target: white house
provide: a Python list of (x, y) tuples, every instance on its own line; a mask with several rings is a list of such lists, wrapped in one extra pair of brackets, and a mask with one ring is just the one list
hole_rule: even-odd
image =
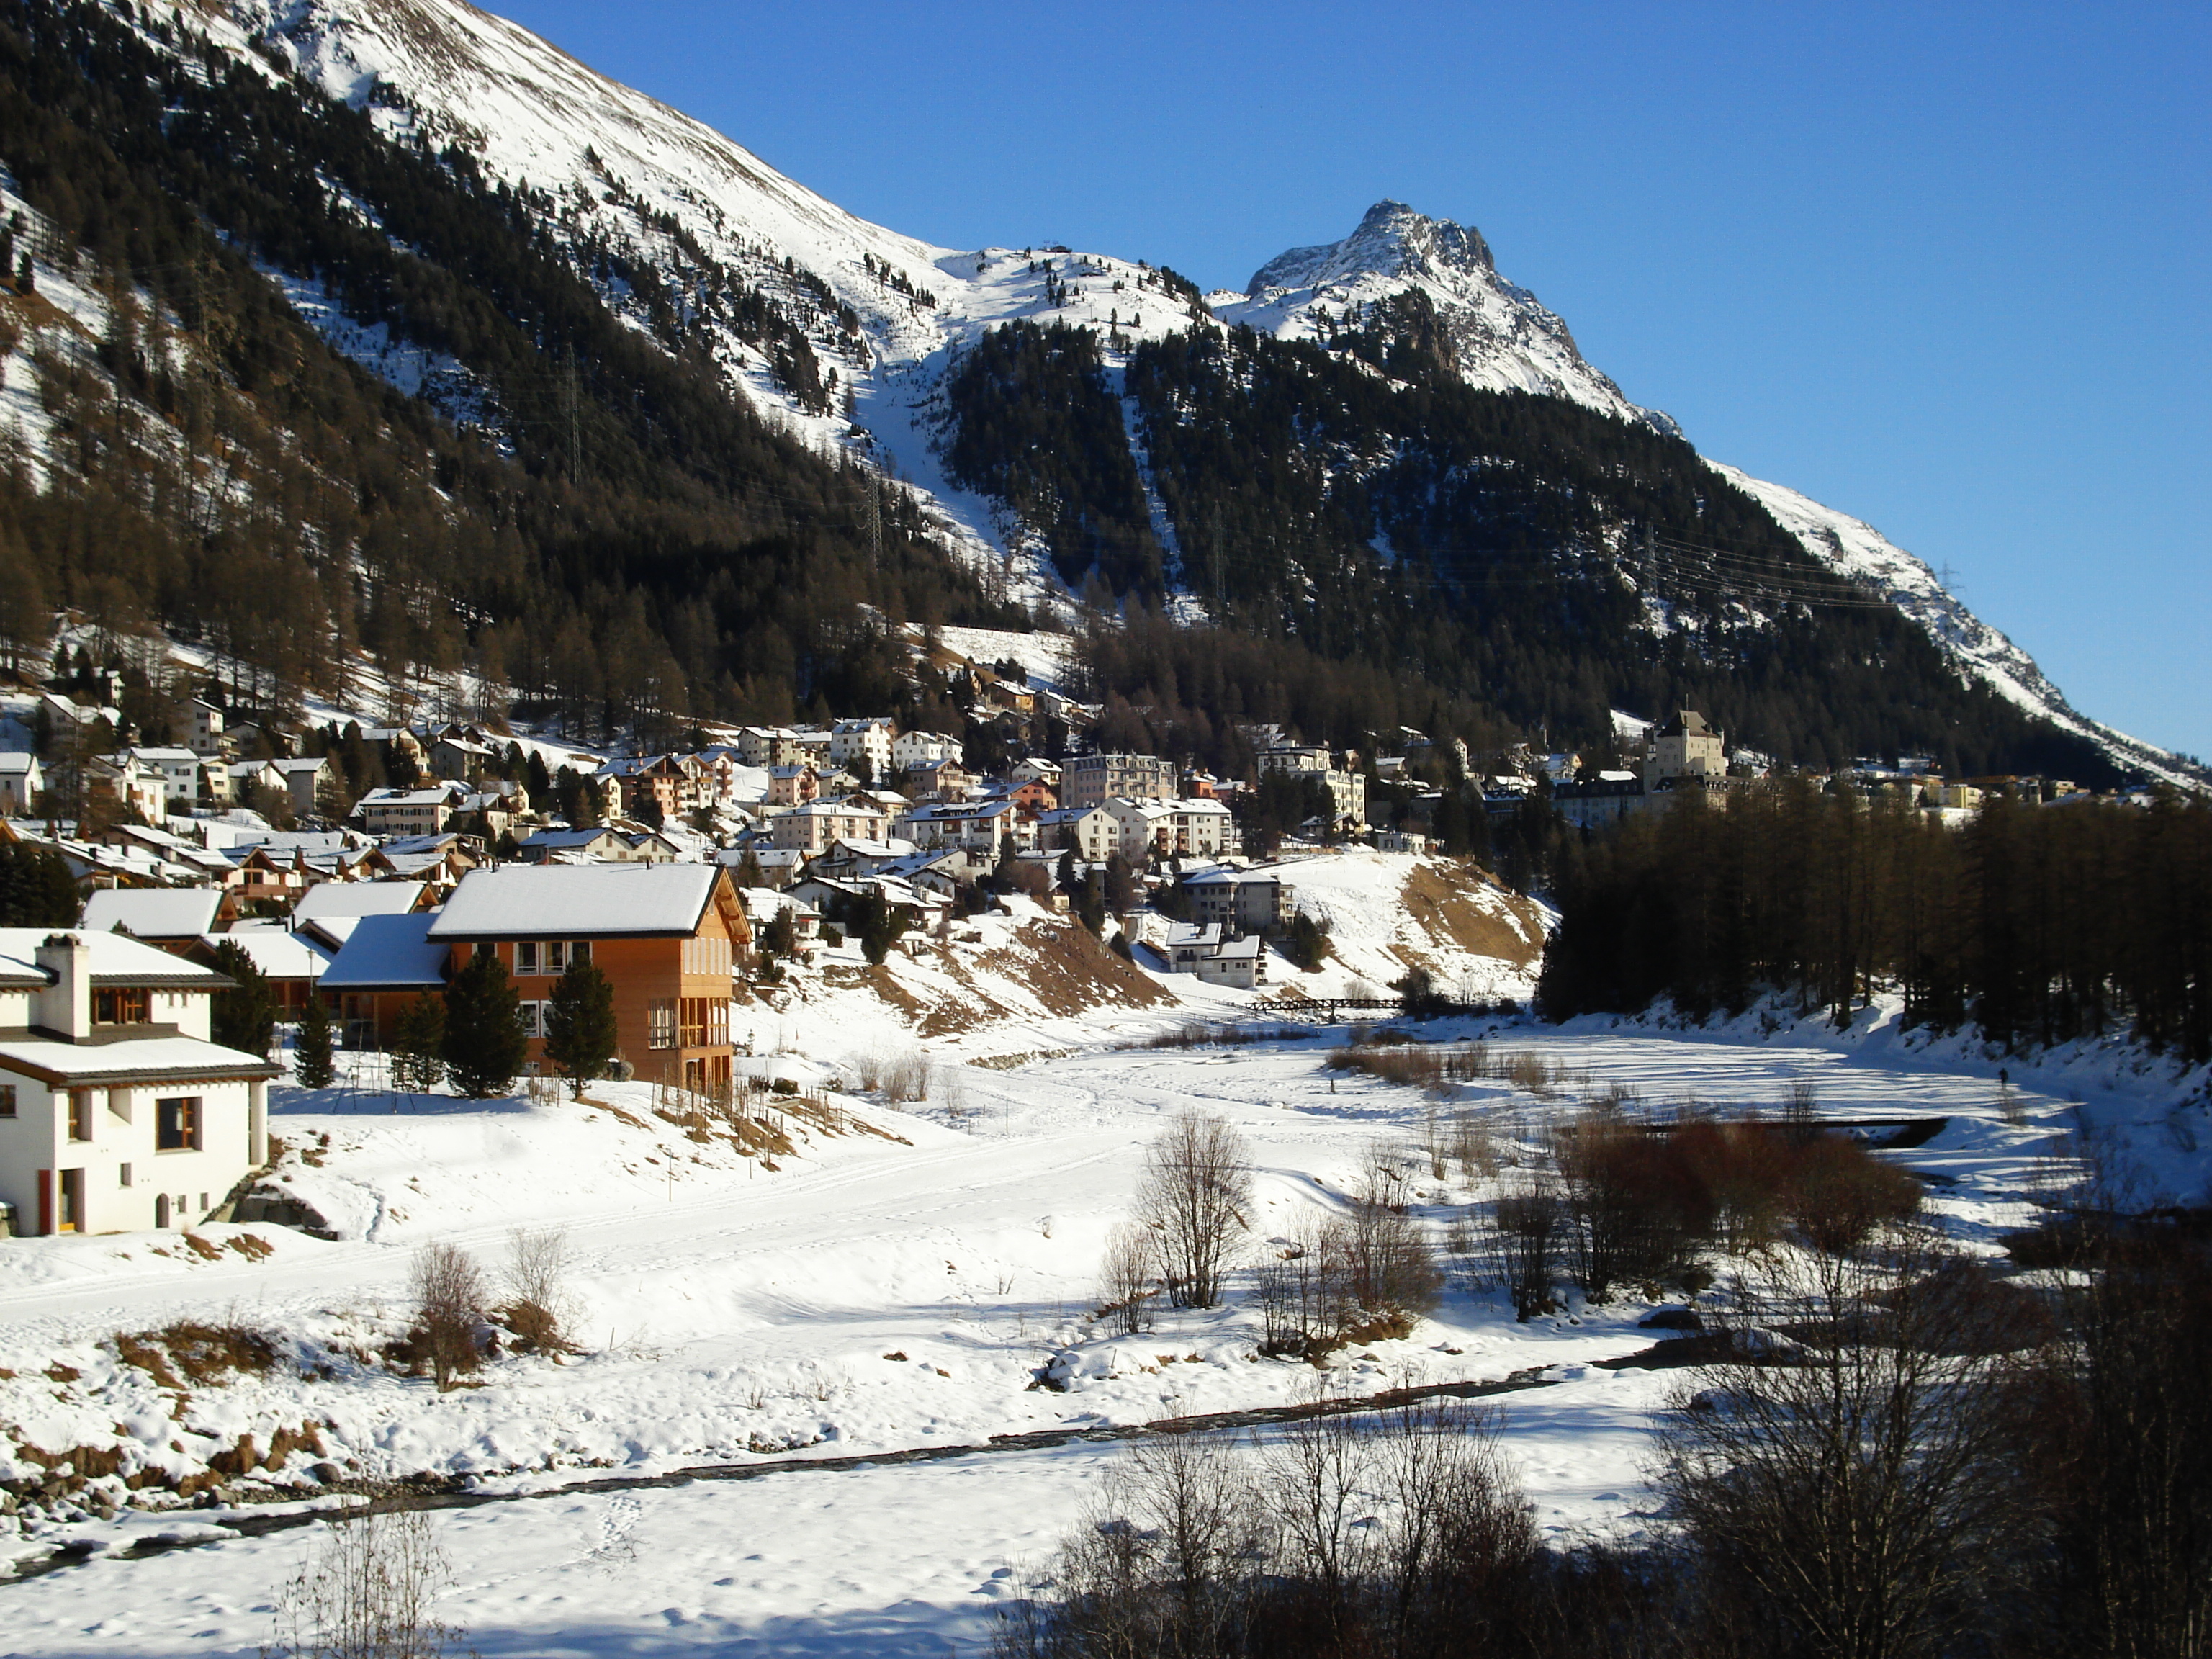
[(1063, 764), (1059, 797), (1062, 806), (1096, 806), (1115, 798), (1139, 800), (1173, 800), (1178, 793), (1178, 771), (1172, 762), (1148, 755), (1092, 753), (1070, 756)]
[(881, 777), (891, 769), (896, 725), (888, 716), (839, 720), (832, 726), (829, 747), (829, 759), (835, 764), (850, 769), (855, 758), (865, 756), (869, 764), (871, 777)]
[(449, 782), (434, 788), (411, 790), (392, 788), (375, 789), (364, 795), (356, 808), (365, 831), (374, 836), (431, 834), (444, 829), (458, 799), (467, 792)]
[(201, 757), (189, 748), (137, 746), (128, 751), (143, 769), (157, 772), (162, 779), (166, 802), (187, 812), (200, 794)]
[(1148, 851), (1186, 856), (1212, 856), (1221, 852), (1228, 839), (1233, 818), (1228, 809), (1217, 801), (1200, 799), (1137, 800), (1118, 798), (1105, 801), (1103, 809), (1119, 825), (1121, 850), (1133, 860), (1141, 860)]
[(1194, 914), (1200, 921), (1218, 923), (1231, 935), (1267, 932), (1287, 923), (1291, 915), (1291, 893), (1273, 870), (1240, 871), (1224, 868), (1188, 878), (1182, 885), (1193, 902)]
[(886, 823), (881, 811), (852, 800), (812, 800), (775, 816), (769, 825), (774, 847), (812, 854), (819, 854), (838, 840), (863, 841), (881, 839)]
[(931, 803), (914, 807), (893, 823), (892, 832), (924, 849), (951, 847), (978, 853), (995, 860), (1008, 842), (1019, 849), (1034, 846), (1036, 826), (1024, 820), (1014, 802), (1002, 799), (976, 804)]
[(921, 731), (911, 731), (899, 733), (892, 743), (892, 761), (895, 770), (909, 773), (941, 762), (959, 760), (964, 750), (960, 739), (941, 733)]
[(26, 751), (0, 751), (0, 813), (19, 817), (31, 811), (37, 793), (45, 787), (43, 772), (37, 755)]
[(227, 977), (118, 934), (0, 928), (0, 1194), (19, 1233), (101, 1232), (187, 1225), (220, 1209), (240, 1182), (267, 1161), (266, 1084), (279, 1070), (264, 1059), (211, 1042), (210, 996), (230, 984)]
[(1036, 821), (1039, 846), (1048, 850), (1073, 849), (1085, 862), (1101, 862), (1119, 848), (1121, 829), (1114, 816), (1100, 806), (1056, 809), (1038, 814)]
[(288, 793), (295, 813), (310, 816), (318, 813), (319, 793), (335, 781), (336, 775), (326, 757), (272, 759), (263, 763), (258, 772), (258, 781)]

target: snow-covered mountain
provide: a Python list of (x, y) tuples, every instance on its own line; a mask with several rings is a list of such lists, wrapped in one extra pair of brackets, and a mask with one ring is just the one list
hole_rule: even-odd
[[(1133, 339), (1240, 324), (1289, 338), (1322, 337), (1411, 289), (1425, 296), (1469, 384), (1554, 395), (1673, 434), (1668, 416), (1636, 405), (1582, 356), (1563, 319), (1501, 275), (1479, 231), (1380, 202), (1342, 241), (1288, 251), (1255, 271), (1245, 292), (1195, 299), (1141, 260), (1037, 246), (947, 250), (858, 219), (701, 123), (592, 70), (528, 31), (458, 0), (196, 0), (197, 24), (246, 62), (289, 69), (371, 115), (390, 133), (471, 150), (491, 178), (550, 195), (561, 239), (611, 306), (644, 329), (641, 309), (597, 260), (609, 248), (657, 270), (698, 271), (699, 316), (729, 380), (821, 451), (859, 450), (915, 495), (946, 541), (1013, 598), (1050, 599), (1059, 589), (1030, 533), (996, 501), (961, 490), (947, 478), (939, 456), (945, 417), (936, 388), (951, 357), (983, 331), (1023, 317), (1097, 330), (1115, 374)], [(2081, 716), (2021, 649), (1947, 593), (1929, 567), (1860, 521), (1716, 462), (1718, 475), (1752, 495), (1823, 564), (1887, 593), (1968, 678), (2095, 742), (2124, 766), (2174, 778), (2191, 775), (2173, 757)], [(767, 344), (748, 342), (715, 309), (723, 276), (773, 295), (805, 328), (832, 377), (833, 398), (796, 397)], [(343, 314), (325, 307), (310, 318), (343, 350), (362, 336)], [(363, 357), (386, 378), (422, 374), (418, 354)]]
[(1336, 243), (1290, 250), (1260, 268), (1242, 294), (1209, 296), (1217, 315), (1282, 337), (1324, 337), (1365, 309), (1413, 289), (1429, 298), (1450, 341), (1462, 374), (1474, 386), (1562, 396), (1620, 418), (1640, 420), (1671, 434), (1679, 430), (1669, 416), (1632, 404), (1613, 381), (1584, 361), (1565, 322), (1528, 291), (1498, 276), (1489, 246), (1478, 229), (1425, 216), (1403, 204), (1385, 200), (1370, 210), (1351, 235)]

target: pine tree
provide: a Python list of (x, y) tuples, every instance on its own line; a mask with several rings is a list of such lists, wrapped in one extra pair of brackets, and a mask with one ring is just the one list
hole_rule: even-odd
[(482, 951), (458, 974), (445, 992), (445, 1025), (442, 1053), (454, 1088), (468, 1098), (489, 1098), (507, 1093), (526, 1056), (528, 1041), (522, 1027), (520, 1000), (504, 964), (490, 951)]
[(296, 1080), (301, 1087), (317, 1091), (329, 1087), (335, 1078), (334, 1034), (327, 1005), (319, 994), (311, 988), (295, 1034), (294, 1066)]
[(211, 1040), (217, 1044), (266, 1059), (274, 1043), (278, 1011), (265, 977), (241, 946), (226, 939), (216, 945), (216, 969), (234, 981), (230, 988), (216, 993), (211, 1000)]
[(580, 1098), (584, 1084), (604, 1075), (617, 1049), (617, 1031), (611, 984), (588, 957), (574, 957), (557, 983), (546, 1012), (545, 1054), (571, 1080), (573, 1095)]
[(61, 854), (53, 848), (15, 842), (0, 842), (0, 926), (24, 927), (70, 927), (76, 922), (81, 903), (75, 882)]
[(444, 1046), (447, 1008), (442, 997), (425, 992), (401, 1011), (395, 1028), (393, 1047), (393, 1079), (404, 1092), (427, 1093), (435, 1089), (445, 1078)]

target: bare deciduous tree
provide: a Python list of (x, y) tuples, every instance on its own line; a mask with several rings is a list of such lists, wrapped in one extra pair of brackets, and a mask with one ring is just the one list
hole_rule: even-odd
[(463, 1632), (438, 1620), (433, 1613), (436, 1598), (451, 1583), (452, 1573), (424, 1511), (370, 1507), (337, 1517), (322, 1532), (299, 1573), (276, 1595), (274, 1641), (262, 1650), (264, 1659), (441, 1659), (465, 1639)]
[(1662, 1419), (1655, 1478), (1699, 1565), (1705, 1591), (1755, 1650), (1838, 1659), (1908, 1659), (1945, 1653), (2006, 1600), (2002, 1586), (2021, 1574), (2035, 1516), (2016, 1467), (2005, 1382), (2014, 1364), (1999, 1333), (1974, 1334), (1979, 1315), (1928, 1232), (1893, 1227), (1857, 1259), (1832, 1252), (1777, 1256), (1744, 1297), (1746, 1319), (1790, 1326), (1800, 1346), (1760, 1355), (1740, 1340), (1740, 1360), (1701, 1369)]
[(1124, 1334), (1134, 1334), (1151, 1328), (1151, 1305), (1158, 1291), (1158, 1234), (1140, 1223), (1118, 1223), (1110, 1232), (1102, 1267), (1099, 1311)]
[(1216, 1306), (1251, 1201), (1251, 1175), (1245, 1141), (1234, 1127), (1218, 1117), (1188, 1108), (1178, 1113), (1148, 1152), (1134, 1211), (1137, 1218), (1156, 1232), (1170, 1300), (1178, 1307)]
[(479, 1364), (478, 1331), (484, 1321), (488, 1297), (483, 1273), (473, 1257), (457, 1247), (442, 1242), (422, 1245), (415, 1258), (410, 1276), (419, 1343), (430, 1361), (439, 1391), (449, 1391), (458, 1376), (474, 1372)]

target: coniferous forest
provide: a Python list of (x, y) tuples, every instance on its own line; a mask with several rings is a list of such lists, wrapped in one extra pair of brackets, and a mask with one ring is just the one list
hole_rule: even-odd
[(1968, 1027), (2008, 1049), (2121, 1035), (2195, 1065), (2212, 1058), (2212, 804), (2164, 793), (2145, 808), (2088, 803), (2032, 807), (2000, 793), (1957, 830), (1895, 799), (1875, 801), (1795, 780), (1739, 793), (1720, 811), (1692, 795), (1585, 845), (1573, 844), (1553, 872), (1561, 920), (1547, 956), (1539, 1001), (1549, 1016), (1641, 1011), (1662, 996), (1694, 1018), (1744, 1011), (1761, 992), (1776, 989), (1841, 1018), (1876, 988), (1900, 991), (1909, 1022), (1947, 1031)]
[[(2094, 749), (1960, 678), (1921, 630), (1892, 608), (1843, 589), (1756, 503), (1712, 472), (1686, 441), (1555, 398), (1475, 390), (1459, 379), (1425, 299), (1411, 294), (1326, 343), (1195, 331), (1135, 345), (1124, 374), (1128, 424), (1174, 538), (1176, 569), (1152, 530), (1117, 397), (1095, 344), (1065, 328), (1012, 324), (967, 357), (945, 389), (958, 434), (948, 456), (959, 477), (1024, 510), (1067, 580), (1103, 584), (1131, 613), (1161, 608), (1170, 576), (1204, 605), (1208, 626), (1115, 629), (1090, 642), (1097, 692), (1145, 708), (1155, 732), (1199, 732), (1225, 748), (1235, 720), (1291, 717), (1309, 739), (1355, 746), (1401, 722), (1480, 741), (1499, 731), (1541, 729), (1554, 746), (1603, 744), (1612, 709), (1698, 708), (1735, 741), (1806, 768), (1846, 764), (1863, 753), (1926, 751), (1954, 775), (2031, 771), (2102, 783), (2118, 775)], [(1086, 446), (1082, 465), (1066, 459), (1070, 434)]]

